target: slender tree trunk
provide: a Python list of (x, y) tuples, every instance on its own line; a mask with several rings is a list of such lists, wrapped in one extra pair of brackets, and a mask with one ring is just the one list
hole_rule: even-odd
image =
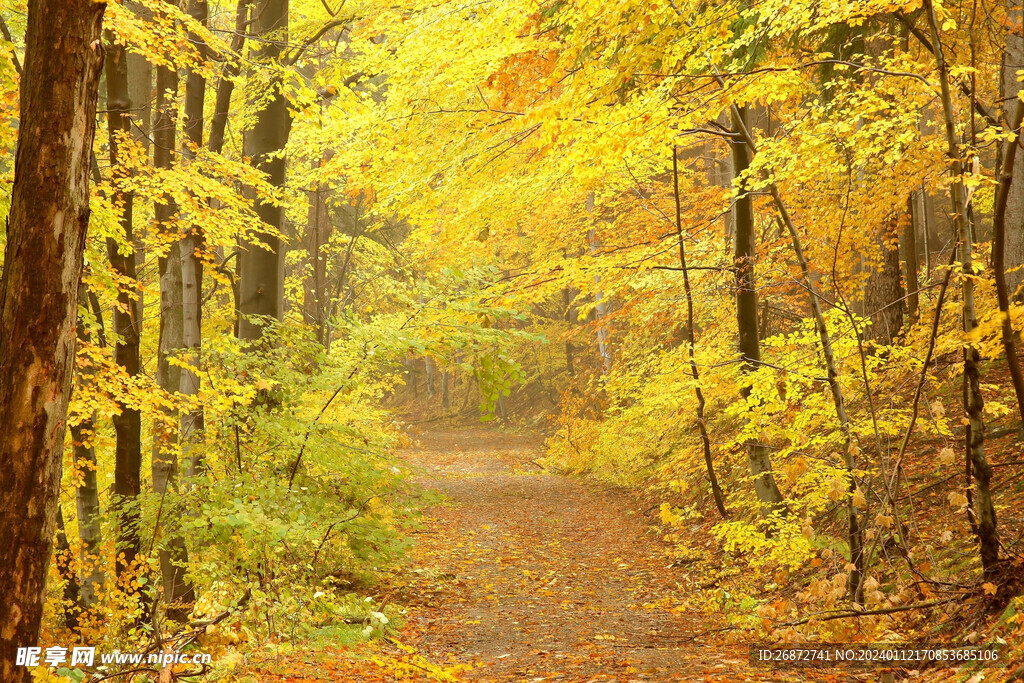
[[(924, 7), (932, 37), (939, 79), (947, 149), (951, 164), (950, 171), (952, 182), (950, 188), (957, 239), (959, 244), (963, 271), (962, 284), (962, 324), (965, 332), (970, 333), (977, 325), (974, 296), (973, 247), (966, 200), (966, 193), (962, 177), (964, 172), (955, 125), (955, 117), (949, 85), (949, 72), (945, 59), (937, 17), (931, 0), (925, 0)], [(979, 354), (976, 346), (964, 346), (964, 372), (966, 387), (964, 408), (967, 415), (966, 445), (975, 481), (975, 501), (981, 561), (987, 576), (993, 572), (999, 559), (999, 545), (996, 527), (996, 517), (990, 489), (991, 469), (984, 451), (983, 398), (980, 391)]]
[(63, 597), (62, 611), (64, 615), (66, 628), (73, 631), (78, 628), (81, 611), (81, 587), (77, 576), (72, 568), (73, 556), (66, 532), (65, 522), (62, 509), (58, 500), (57, 508), (55, 546), (56, 550), (55, 566), (63, 582), (62, 599)]
[[(104, 581), (101, 553), (102, 538), (96, 452), (93, 443), (95, 426), (95, 411), (90, 417), (71, 427), (75, 466), (81, 473), (80, 483), (76, 488), (77, 523), (81, 545), (80, 554), (81, 587), (80, 594), (83, 611), (95, 607), (98, 592)], [(88, 343), (90, 339), (88, 328), (80, 318), (77, 328), (78, 343)], [(87, 367), (79, 373), (78, 380), (79, 385), (92, 383), (95, 370)], [(90, 294), (83, 284), (79, 291), (80, 300), (88, 300)]]
[(310, 193), (310, 201), (307, 224), (306, 243), (309, 269), (304, 285), (304, 312), (307, 322), (313, 326), (318, 341), (326, 346), (326, 338), (328, 295), (327, 255), (325, 251), (333, 231), (333, 227), (327, 202), (329, 190), (325, 183), (319, 183)]
[(450, 374), (448, 370), (443, 370), (442, 373), (441, 386), (442, 402), (442, 406), (444, 413), (448, 413), (451, 407), (450, 394), (450, 390), (449, 386), (450, 380), (449, 378)]
[(903, 233), (904, 255), (906, 279), (907, 301), (907, 310), (909, 321), (912, 323), (918, 319), (920, 303), (919, 292), (920, 286), (918, 276), (920, 266), (916, 236), (916, 231), (919, 220), (917, 216), (917, 191), (910, 193), (908, 200), (908, 209)]
[[(851, 599), (863, 605), (864, 599), (863, 590), (864, 574), (863, 535), (858, 511), (852, 498), (857, 486), (854, 474), (856, 465), (852, 448), (852, 433), (839, 378), (838, 368), (831, 340), (814, 282), (798, 231), (790, 216), (775, 182), (770, 182), (768, 188), (783, 224), (788, 230), (796, 259), (801, 269), (825, 362), (828, 381), (836, 414), (844, 439), (842, 458), (848, 475), (850, 496), (847, 500), (848, 538), (852, 568), (849, 573), (848, 588)], [(752, 156), (755, 151), (755, 143), (735, 104), (733, 109), (743, 141)]]
[[(166, 409), (162, 418), (155, 420), (152, 456), (152, 482), (154, 492), (161, 496), (159, 525), (167, 531), (158, 553), (163, 583), (163, 599), (168, 606), (167, 612), (173, 619), (181, 619), (188, 613), (184, 606), (194, 601), (194, 595), (184, 576), (188, 555), (184, 540), (175, 528), (178, 515), (173, 513), (175, 507), (165, 502), (168, 491), (176, 488), (179, 417), (177, 409)], [(170, 361), (170, 357), (184, 348), (184, 321), (181, 242), (173, 223), (178, 208), (171, 198), (164, 196), (155, 200), (155, 220), (162, 245), (158, 261), (160, 285), (160, 308), (159, 337), (156, 380), (161, 389), (173, 396), (181, 389), (182, 369)], [(154, 164), (156, 168), (170, 170), (173, 166), (176, 147), (177, 92), (179, 81), (176, 70), (162, 64), (157, 69), (157, 94), (153, 129), (154, 149)]]
[[(733, 207), (734, 225), (734, 260), (739, 351), (743, 362), (743, 373), (753, 372), (760, 361), (760, 348), (758, 330), (757, 298), (754, 268), (756, 253), (753, 202), (744, 184), (740, 185)], [(759, 500), (774, 509), (781, 510), (783, 498), (774, 478), (768, 449), (752, 438), (747, 444), (749, 466)], [(748, 168), (751, 160), (749, 147), (742, 141), (734, 141), (731, 145), (733, 169), (738, 179)], [(746, 108), (735, 107), (732, 114), (732, 127), (737, 136), (746, 126)], [(745, 382), (740, 391), (744, 401), (750, 397), (751, 386)]]
[[(202, 344), (203, 261), (200, 254), (205, 247), (205, 236), (200, 226), (192, 223), (180, 243), (182, 278), (182, 344), (190, 355), (189, 367), (181, 370), (180, 389), (183, 395), (196, 397), (202, 386), (198, 370)], [(194, 150), (203, 146), (204, 106), (206, 91), (206, 80), (200, 71), (190, 70), (186, 73), (184, 131), (186, 139), (184, 155), (190, 159), (194, 157)], [(182, 458), (186, 462), (187, 476), (196, 476), (201, 466), (201, 453), (193, 448), (201, 440), (204, 429), (204, 412), (201, 404), (194, 409), (182, 416), (180, 425)], [(194, 20), (203, 25), (208, 22), (208, 3), (204, 0), (191, 0), (187, 10)], [(190, 33), (190, 41), (200, 46), (200, 55), (207, 58), (207, 49), (198, 36)]]
[(425, 387), (427, 396), (431, 398), (436, 394), (435, 380), (434, 363), (430, 356), (424, 356), (425, 372)]
[(694, 390), (697, 403), (697, 422), (701, 438), (705, 463), (716, 507), (723, 518), (728, 517), (723, 494), (715, 472), (705, 417), (705, 400), (700, 384), (699, 372), (695, 356), (694, 304), (686, 261), (685, 238), (682, 228), (681, 213), (681, 204), (679, 191), (677, 149), (673, 146), (672, 155), (675, 210), (679, 255), (687, 304), (686, 340), (688, 347), (691, 374), (695, 383)]
[(28, 0), (25, 61), (20, 90), (20, 121), (3, 269), (0, 279), (0, 426), (0, 589), (0, 680), (9, 683), (29, 683), (30, 669), (16, 666), (16, 647), (37, 646), (57, 514), (66, 414), (72, 380), (79, 284), (89, 215), (89, 177), (102, 56), (101, 24), (105, 4), (87, 0)]
[[(217, 86), (214, 109), (211, 119), (211, 125), (208, 143), (208, 149), (218, 154), (222, 152), (225, 139), (226, 126), (230, 109), (230, 104), (234, 88), (234, 80), (239, 74), (241, 61), (236, 59), (225, 68)], [(249, 9), (253, 0), (238, 0), (236, 8), (234, 29), (231, 45), (231, 52), (237, 55), (241, 53), (249, 28)]]
[[(575, 311), (572, 304), (574, 297), (569, 288), (562, 289), (562, 299), (565, 310), (564, 318), (567, 325), (571, 327), (577, 323), (576, 318)], [(564, 345), (564, 349), (566, 365), (566, 369), (569, 379), (575, 377), (574, 351), (574, 346), (570, 339), (566, 338)]]
[[(154, 73), (153, 66), (144, 55), (129, 51), (125, 53), (128, 76), (127, 90), (128, 101), (132, 103), (131, 112), (132, 123), (130, 128), (132, 139), (144, 149), (146, 158), (150, 159), (153, 151), (152, 136), (154, 93)], [(132, 242), (136, 264), (141, 268), (146, 261), (146, 227), (134, 232)], [(124, 5), (133, 15), (143, 21), (152, 21), (153, 13), (149, 7), (133, 0), (127, 0)], [(140, 287), (137, 293), (139, 311), (145, 311), (145, 293)]]
[[(247, 243), (240, 255), (239, 304), (239, 338), (251, 340), (261, 336), (262, 327), (247, 317), (255, 315), (280, 320), (283, 312), (283, 282), (284, 246), (280, 236), (283, 228), (284, 210), (282, 206), (256, 199), (255, 211), (269, 230), (256, 236), (268, 249)], [(271, 94), (257, 115), (255, 126), (247, 135), (250, 155), (256, 168), (267, 174), (269, 183), (281, 189), (285, 181), (285, 160), (279, 152), (284, 148), (289, 134), (290, 118), (283, 90), (285, 83), (276, 75), (270, 84)], [(288, 0), (259, 0), (256, 4), (253, 32), (262, 38), (253, 58), (259, 63), (277, 63), (281, 57), (288, 39)]]
[[(117, 549), (115, 568), (118, 578), (135, 562), (139, 551), (139, 517), (136, 500), (140, 492), (141, 468), (141, 417), (139, 409), (118, 403), (119, 413), (112, 418), (116, 435), (115, 456), (115, 473), (112, 506), (119, 516)], [(112, 270), (129, 284), (122, 283), (119, 287), (117, 302), (113, 312), (112, 327), (116, 340), (114, 347), (114, 361), (128, 377), (133, 378), (140, 373), (140, 358), (141, 312), (134, 250), (124, 254), (114, 238), (107, 238), (107, 250)], [(129, 139), (131, 134), (131, 103), (128, 97), (128, 79), (126, 49), (114, 41), (114, 36), (108, 32), (105, 63), (111, 179), (115, 184), (126, 179), (128, 171), (120, 164), (120, 138)], [(134, 244), (132, 192), (117, 189), (116, 200), (122, 207), (121, 225), (127, 246)]]
[(931, 205), (925, 185), (922, 183), (918, 195), (918, 202), (920, 221), (923, 243), (923, 249), (926, 275), (925, 279), (927, 283), (931, 283), (932, 273), (932, 268), (931, 231), (935, 221), (932, 221), (930, 212)]

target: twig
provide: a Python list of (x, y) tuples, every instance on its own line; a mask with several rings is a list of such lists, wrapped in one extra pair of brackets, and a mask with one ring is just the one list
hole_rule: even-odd
[(920, 609), (925, 609), (961, 600), (963, 595), (959, 594), (953, 597), (921, 603), (862, 611), (850, 610), (832, 611), (815, 613), (794, 621), (778, 623), (776, 627), (788, 627), (802, 625), (814, 621), (828, 621), (847, 618), (857, 618), (865, 616), (884, 615)]

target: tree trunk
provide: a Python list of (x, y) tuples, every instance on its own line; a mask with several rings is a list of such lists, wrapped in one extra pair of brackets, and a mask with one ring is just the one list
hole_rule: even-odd
[(911, 324), (918, 319), (920, 302), (919, 294), (920, 286), (918, 276), (920, 266), (916, 235), (917, 226), (920, 222), (918, 218), (918, 210), (917, 191), (912, 191), (908, 198), (908, 208), (903, 233), (904, 256), (907, 294), (907, 310), (908, 318)]
[(1024, 378), (1018, 357), (1010, 312), (1010, 298), (1005, 269), (1005, 252), (1007, 213), (1010, 194), (1012, 190), (1016, 157), (1019, 156), (1018, 144), (1021, 124), (1024, 119), (1024, 102), (1018, 100), (1010, 118), (1011, 128), (1017, 136), (1004, 146), (1003, 162), (999, 170), (993, 221), (992, 263), (996, 285), (998, 306), (1000, 310), (1002, 343), (1018, 407), (1018, 414), (1024, 426)]
[(698, 367), (695, 356), (695, 339), (693, 298), (686, 261), (685, 238), (682, 228), (680, 195), (679, 191), (677, 149), (673, 146), (672, 164), (673, 168), (673, 182), (675, 206), (675, 214), (680, 264), (682, 270), (684, 287), (687, 304), (687, 315), (686, 338), (689, 356), (691, 374), (695, 383), (694, 390), (697, 403), (696, 419), (700, 435), (706, 468), (714, 500), (720, 515), (724, 518), (728, 517), (723, 494), (714, 467), (710, 442), (705, 419), (705, 401), (701, 387)]
[(443, 370), (442, 373), (441, 385), (442, 403), (443, 412), (447, 414), (451, 407), (449, 380), (450, 372), (447, 370)]
[[(1017, 154), (1012, 168), (1006, 168), (1012, 179), (1005, 214), (1005, 225), (1009, 227), (1005, 232), (1005, 269), (1011, 271), (1005, 273), (1007, 290), (1011, 299), (1021, 300), (1024, 292), (1018, 291), (1024, 283), (1024, 228), (1024, 155)], [(1021, 33), (1022, 5), (1021, 0), (1007, 0), (1006, 5), (1007, 20), (1010, 28), (1007, 33), (1001, 73), (1001, 88), (1004, 113), (1007, 120), (1012, 121), (1020, 85), (1016, 72), (1024, 68), (1024, 38)]]
[(431, 357), (428, 355), (424, 357), (425, 381), (425, 388), (428, 398), (432, 398), (436, 394), (435, 380), (434, 363)]
[[(736, 306), (738, 329), (738, 345), (743, 364), (744, 373), (752, 372), (760, 361), (757, 302), (754, 268), (756, 253), (753, 202), (742, 183), (733, 206), (734, 224), (734, 260), (736, 291)], [(774, 479), (768, 448), (751, 439), (747, 444), (749, 466), (759, 500), (774, 509), (781, 509), (783, 497)], [(733, 168), (736, 178), (740, 178), (750, 165), (750, 151), (743, 141), (734, 141), (731, 145)], [(735, 107), (732, 117), (733, 130), (737, 134), (746, 127), (746, 109), (741, 107)], [(745, 383), (741, 389), (741, 396), (746, 400), (750, 397), (751, 387)]]
[[(104, 582), (101, 558), (102, 538), (96, 453), (93, 445), (95, 417), (95, 411), (90, 417), (71, 427), (75, 468), (81, 472), (81, 482), (76, 488), (77, 523), (81, 545), (80, 554), (80, 597), (83, 610), (88, 610), (95, 606), (98, 590)], [(79, 344), (89, 342), (90, 338), (87, 325), (79, 318), (77, 330)], [(93, 383), (94, 368), (85, 368), (78, 375), (78, 384)], [(79, 290), (80, 300), (87, 300), (90, 294), (83, 284)], [(104, 339), (101, 334), (101, 346)]]
[[(208, 149), (219, 154), (223, 151), (227, 120), (230, 109), (230, 103), (234, 88), (234, 78), (238, 75), (240, 68), (240, 60), (234, 60), (226, 66), (218, 83), (208, 142)], [(242, 51), (249, 27), (249, 10), (252, 0), (238, 0), (236, 8), (234, 29), (231, 45), (231, 53), (238, 54)]]
[(864, 310), (872, 322), (867, 335), (881, 345), (891, 345), (902, 328), (903, 320), (903, 301), (905, 294), (900, 277), (900, 263), (898, 247), (891, 240), (896, 234), (899, 217), (895, 215), (890, 220), (890, 225), (885, 226), (877, 243), (882, 252), (881, 268), (873, 269), (869, 276), (865, 290)]
[[(957, 241), (959, 245), (963, 272), (962, 283), (962, 324), (965, 332), (970, 333), (977, 325), (974, 297), (973, 247), (969, 223), (965, 187), (962, 180), (963, 168), (955, 124), (955, 117), (949, 86), (949, 72), (944, 56), (937, 16), (931, 0), (925, 0), (924, 9), (932, 36), (937, 69), (939, 74), (942, 107), (952, 183), (950, 187)], [(996, 517), (990, 489), (991, 469), (984, 451), (983, 398), (980, 391), (979, 354), (976, 346), (964, 346), (964, 375), (966, 386), (964, 394), (964, 408), (967, 416), (966, 445), (968, 460), (974, 471), (976, 513), (981, 560), (986, 575), (992, 575), (999, 558), (999, 545), (996, 527)]]
[[(168, 615), (178, 620), (186, 614), (182, 604), (194, 602), (194, 594), (184, 578), (184, 570), (188, 557), (184, 540), (174, 527), (178, 515), (171, 512), (164, 502), (169, 489), (174, 489), (178, 470), (177, 454), (179, 421), (177, 410), (165, 408), (163, 416), (154, 421), (152, 459), (152, 483), (154, 492), (161, 496), (157, 523), (168, 532), (158, 551), (163, 585), (163, 599), (168, 606)], [(182, 261), (179, 236), (172, 223), (178, 207), (168, 196), (157, 197), (154, 206), (156, 227), (165, 252), (157, 256), (160, 287), (159, 337), (156, 378), (158, 386), (171, 396), (181, 389), (181, 368), (170, 362), (170, 357), (184, 347), (184, 314), (182, 294)], [(153, 131), (155, 168), (170, 170), (173, 166), (176, 147), (176, 97), (179, 81), (176, 70), (162, 64), (157, 69), (157, 93)]]
[[(119, 577), (134, 563), (139, 551), (139, 517), (135, 502), (140, 492), (141, 466), (141, 416), (138, 409), (119, 403), (119, 413), (112, 418), (116, 435), (115, 456), (115, 473), (112, 506), (119, 516), (117, 551), (115, 569)], [(141, 312), (134, 250), (122, 255), (118, 243), (112, 238), (107, 239), (107, 252), (112, 269), (129, 284), (120, 284), (112, 319), (112, 330), (118, 337), (114, 347), (114, 360), (128, 377), (133, 378), (140, 373), (140, 358)], [(131, 103), (128, 97), (128, 77), (125, 47), (114, 42), (113, 35), (108, 32), (105, 64), (111, 180), (115, 185), (126, 177), (127, 171), (120, 163), (119, 136), (131, 136)], [(122, 207), (121, 225), (128, 245), (134, 244), (133, 221), (133, 194), (116, 189), (116, 200)]]
[[(565, 310), (564, 319), (569, 329), (577, 323), (576, 313), (572, 303), (575, 297), (569, 288), (562, 288), (562, 300)], [(564, 345), (564, 350), (567, 374), (570, 380), (575, 377), (574, 346), (568, 336), (568, 329), (567, 335)]]
[[(282, 206), (256, 199), (255, 211), (269, 230), (256, 236), (268, 249), (247, 243), (240, 256), (239, 307), (239, 337), (248, 341), (261, 336), (262, 327), (248, 316), (262, 316), (280, 320), (283, 312), (283, 274), (284, 252), (280, 235), (283, 228), (284, 210)], [(268, 176), (269, 183), (282, 189), (285, 181), (285, 160), (279, 152), (284, 148), (289, 134), (290, 118), (280, 76), (275, 76), (270, 86), (272, 91), (263, 108), (258, 112), (255, 125), (246, 138), (253, 165)], [(261, 39), (254, 55), (254, 61), (272, 63), (280, 60), (288, 39), (288, 0), (258, 0), (252, 30)]]
[(102, 66), (101, 21), (105, 5), (87, 0), (28, 0), (25, 61), (20, 93), (20, 122), (3, 270), (0, 280), (0, 438), (0, 596), (0, 680), (9, 683), (28, 683), (32, 677), (27, 667), (16, 667), (16, 648), (37, 645), (56, 519), (67, 406), (72, 383), (79, 282), (89, 216), (89, 180), (99, 79)]
[[(205, 245), (205, 237), (201, 227), (193, 223), (180, 243), (182, 279), (182, 345), (189, 353), (189, 367), (181, 369), (180, 392), (187, 396), (198, 396), (201, 386), (198, 370), (202, 343), (202, 318), (203, 262), (199, 255)], [(200, 71), (190, 70), (186, 74), (184, 131), (187, 141), (184, 146), (186, 158), (194, 158), (194, 150), (203, 146), (204, 108), (207, 82)], [(194, 444), (201, 439), (204, 428), (204, 412), (201, 405), (182, 416), (180, 425), (182, 458), (186, 463), (188, 477), (196, 475), (201, 467), (201, 454), (193, 450)], [(192, 18), (204, 26), (208, 20), (208, 3), (204, 0), (190, 0), (188, 11)], [(207, 57), (207, 49), (198, 36), (190, 33), (190, 40), (199, 46), (201, 56)]]
[[(600, 321), (605, 317), (608, 311), (607, 302), (602, 291), (598, 290), (594, 294), (594, 318), (597, 325), (597, 339), (599, 356), (601, 360), (602, 374), (607, 374), (611, 368), (612, 361), (608, 338), (608, 330)], [(596, 228), (592, 228), (588, 234), (588, 243), (591, 256), (597, 254), (600, 247), (600, 241), (597, 236)], [(595, 197), (594, 192), (590, 192), (587, 197), (586, 204), (587, 213), (593, 213)], [(593, 280), (596, 286), (600, 284), (600, 275), (595, 275)]]
[(307, 322), (312, 325), (318, 341), (322, 344), (326, 344), (326, 331), (328, 298), (327, 256), (325, 250), (330, 239), (333, 228), (327, 203), (329, 189), (325, 183), (320, 183), (310, 193), (306, 238), (308, 270), (304, 285), (304, 316)]
[[(775, 182), (770, 181), (768, 188), (780, 216), (782, 225), (788, 230), (794, 254), (801, 270), (822, 352), (825, 361), (828, 381), (837, 418), (844, 437), (842, 456), (849, 479), (849, 496), (847, 500), (848, 538), (851, 568), (847, 580), (849, 595), (853, 601), (863, 604), (864, 559), (863, 552), (863, 537), (858, 510), (853, 501), (853, 494), (856, 490), (855, 469), (856, 465), (852, 448), (852, 431), (839, 378), (839, 374), (831, 339), (822, 310), (820, 301), (798, 231), (785, 205)], [(743, 141), (752, 156), (755, 151), (754, 141), (737, 107), (733, 105), (734, 116), (737, 120), (737, 130), (741, 132)]]
[[(154, 75), (153, 66), (148, 60), (146, 56), (132, 52), (126, 52), (126, 64), (129, 77), (127, 85), (128, 101), (132, 103), (131, 113), (132, 119), (131, 138), (145, 149), (145, 155), (148, 160), (153, 153), (152, 132), (154, 93)], [(145, 244), (146, 240), (145, 229), (135, 232), (132, 242), (136, 263), (140, 266), (146, 262)], [(124, 5), (134, 15), (143, 21), (152, 21), (153, 13), (150, 8), (139, 2), (127, 0)], [(139, 311), (145, 311), (145, 293), (141, 288), (137, 291)]]
[(72, 569), (73, 556), (67, 536), (63, 512), (58, 499), (56, 514), (56, 532), (55, 541), (56, 553), (55, 564), (58, 573), (64, 583), (62, 593), (63, 602), (62, 607), (66, 628), (73, 631), (78, 629), (81, 610), (81, 590), (78, 578)]

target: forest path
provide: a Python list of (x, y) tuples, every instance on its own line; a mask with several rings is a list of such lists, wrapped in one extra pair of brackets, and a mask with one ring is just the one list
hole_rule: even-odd
[(447, 500), (429, 509), (424, 530), (415, 535), (418, 579), (400, 601), (413, 604), (407, 628), (418, 635), (414, 646), (438, 665), (471, 664), (465, 679), (505, 681), (762, 680), (773, 678), (770, 671), (749, 669), (746, 648), (704, 645), (685, 640), (707, 628), (698, 615), (678, 614), (653, 603), (669, 605), (700, 577), (689, 577), (682, 568), (670, 568), (662, 545), (626, 493), (545, 471), (531, 462), (542, 455), (540, 438), (511, 435), (479, 428), (421, 431), (411, 434), (414, 444), (400, 455), (421, 472), (420, 483), (443, 493)]

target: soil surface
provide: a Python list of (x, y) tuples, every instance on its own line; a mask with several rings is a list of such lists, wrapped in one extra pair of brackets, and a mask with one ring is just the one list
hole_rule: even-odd
[(413, 535), (413, 571), (403, 570), (384, 601), (407, 608), (407, 615), (397, 633), (363, 647), (338, 646), (315, 653), (295, 653), (258, 666), (259, 683), (438, 681), (850, 681), (879, 680), (875, 674), (845, 675), (834, 670), (777, 670), (749, 664), (747, 646), (717, 643), (701, 614), (672, 608), (708, 579), (691, 566), (674, 564), (654, 527), (645, 519), (640, 502), (624, 491), (549, 472), (536, 461), (543, 456), (540, 438), (505, 434), (479, 427), (412, 432), (412, 445), (399, 454), (417, 473), (418, 483), (441, 494), (443, 499), (426, 510), (423, 527)]
[(445, 501), (429, 509), (425, 530), (415, 536), (418, 577), (409, 625), (418, 633), (416, 648), (436, 662), (472, 664), (462, 675), (467, 680), (587, 681), (592, 680), (782, 680), (769, 670), (751, 670), (745, 647), (708, 645), (691, 639), (708, 628), (698, 617), (672, 612), (667, 606), (694, 578), (672, 565), (665, 548), (637, 508), (637, 501), (621, 491), (547, 472), (535, 460), (542, 456), (540, 440), (474, 428), (413, 433), (413, 444), (401, 456), (421, 472), (420, 483), (444, 494)]

